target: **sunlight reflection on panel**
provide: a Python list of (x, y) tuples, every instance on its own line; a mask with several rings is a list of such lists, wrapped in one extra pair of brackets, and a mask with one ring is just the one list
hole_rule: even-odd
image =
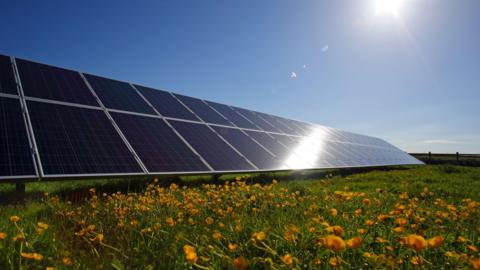
[(319, 159), (322, 158), (324, 148), (325, 140), (328, 139), (329, 134), (324, 128), (317, 127), (308, 136), (303, 138), (300, 142), (293, 150), (286, 161), (286, 165), (293, 169), (303, 169), (315, 167), (316, 164)]

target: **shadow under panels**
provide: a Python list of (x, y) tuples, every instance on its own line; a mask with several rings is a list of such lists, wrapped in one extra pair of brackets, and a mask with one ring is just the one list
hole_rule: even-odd
[(112, 174), (139, 174), (143, 172), (136, 160), (121, 138), (104, 112), (100, 109), (90, 109), (31, 101), (27, 101), (29, 112), (43, 170), (44, 176)]
[(0, 97), (0, 179), (16, 176), (21, 177), (36, 177), (33, 156), (31, 153), (25, 125), (20, 104), (20, 100), (16, 98), (12, 98)]

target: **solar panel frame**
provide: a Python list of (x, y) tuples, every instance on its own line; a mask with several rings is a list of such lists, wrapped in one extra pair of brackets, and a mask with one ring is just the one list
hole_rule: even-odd
[(71, 70), (21, 59), (14, 59), (18, 77), (21, 82), (22, 80), (22, 91), (24, 96), (47, 100), (52, 100), (75, 104), (80, 104), (92, 106), (99, 106), (97, 101), (80, 76), (78, 72)]
[[(13, 173), (2, 175), (0, 175), (0, 180), (5, 181), (22, 178), (23, 179), (33, 179), (38, 178), (39, 174), (38, 170), (35, 156), (33, 151), (32, 141), (29, 132), (28, 126), (26, 120), (21, 98), (18, 96), (14, 97), (4, 96), (0, 96), (0, 111), (3, 111), (4, 104), (15, 100), (17, 104), (18, 111), (17, 111), (19, 118), (14, 119), (15, 115), (11, 115), (7, 117), (5, 121), (1, 121), (8, 124), (8, 121), (20, 121), (21, 123), (15, 126), (20, 129), (24, 130), (16, 130), (24, 134), (22, 139), (19, 135), (22, 136), (22, 134), (18, 134), (13, 138), (17, 140), (19, 139), (25, 141), (22, 143), (27, 143), (26, 148), (21, 151), (25, 151), (24, 155), (29, 156), (28, 158), (24, 156), (22, 161), (30, 160), (31, 164), (25, 166), (31, 166), (31, 173)], [(4, 112), (6, 116), (9, 112)], [(10, 148), (10, 144), (5, 146)], [(12, 164), (9, 166), (14, 166), (17, 164)], [(15, 170), (15, 168), (10, 168), (10, 170)], [(16, 148), (20, 147), (17, 144)], [(10, 104), (14, 106), (16, 104)]]

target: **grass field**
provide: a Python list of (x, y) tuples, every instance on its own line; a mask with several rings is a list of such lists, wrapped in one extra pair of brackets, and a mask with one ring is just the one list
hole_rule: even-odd
[[(330, 175), (320, 178), (278, 182), (265, 176), (260, 183), (251, 183), (248, 176), (236, 176), (213, 185), (192, 179), (166, 186), (152, 180), (147, 187), (144, 182), (118, 181), (113, 185), (107, 181), (37, 183), (27, 185), (27, 191), (36, 196), (30, 196), (25, 206), (0, 205), (0, 269), (292, 269), (322, 269), (326, 268), (353, 269), (386, 268), (419, 269), (480, 269), (480, 169), (445, 165), (404, 168), (388, 171), (374, 171), (343, 176)], [(83, 188), (94, 185), (85, 199), (69, 202), (65, 192), (69, 188)], [(8, 194), (12, 186), (2, 186), (0, 194)], [(41, 191), (48, 191), (50, 195), (40, 196)]]

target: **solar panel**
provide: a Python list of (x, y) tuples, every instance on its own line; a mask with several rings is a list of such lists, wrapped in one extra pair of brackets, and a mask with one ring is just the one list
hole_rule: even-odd
[(257, 126), (266, 131), (275, 132), (281, 133), (281, 131), (276, 128), (266, 121), (257, 115), (252, 111), (245, 109), (235, 107), (233, 108), (243, 116), (248, 119)]
[(246, 158), (256, 165), (259, 169), (268, 170), (273, 170), (286, 169), (287, 167), (282, 164), (278, 159), (268, 152), (257, 143), (239, 130), (240, 129), (221, 127), (215, 126), (217, 127), (213, 127), (217, 132), (239, 151), (244, 154)]
[(78, 72), (59, 68), (20, 59), (16, 59), (16, 62), (22, 84), (23, 91), (26, 96), (75, 103), (94, 106), (99, 106), (93, 95), (86, 85)]
[[(64, 177), (102, 177), (136, 175), (240, 172), (245, 171), (330, 168), (414, 164), (423, 164), (382, 139), (353, 133), (310, 123), (204, 100), (110, 79), (28, 61), (0, 55), (0, 179), (16, 179), (38, 177), (44, 179)], [(24, 95), (18, 95), (16, 77), (22, 87)]]
[(154, 115), (155, 113), (151, 107), (146, 103), (130, 84), (123, 82), (87, 74), (85, 76), (89, 83), (100, 99), (103, 104), (108, 108), (113, 109), (127, 111)]
[(19, 99), (0, 97), (0, 179), (15, 176), (32, 176), (36, 175), (35, 169), (26, 130)]
[(215, 171), (231, 171), (256, 170), (249, 163), (211, 130), (206, 125), (193, 123), (168, 120), (172, 125), (188, 142), (208, 163)]
[(218, 124), (222, 125), (233, 126), (232, 124), (219, 114), (211, 108), (204, 102), (202, 100), (182, 95), (178, 94), (173, 94), (178, 98), (198, 116), (204, 121), (208, 123)]
[(151, 88), (135, 85), (135, 86), (141, 93), (152, 105), (162, 116), (183, 119), (197, 121), (201, 121), (175, 98), (169, 92), (158, 90)]
[(125, 136), (147, 168), (151, 172), (174, 172), (209, 171), (208, 167), (204, 164), (201, 160), (174, 132), (162, 119), (121, 113), (110, 113)]
[(16, 84), (14, 76), (13, 69), (11, 64), (10, 57), (0, 55), (0, 93), (12, 94), (13, 95), (18, 95)]
[(256, 126), (244, 117), (239, 114), (235, 111), (229, 106), (215, 102), (207, 101), (208, 104), (228, 119), (235, 125), (238, 127), (242, 128), (253, 129), (259, 129)]
[(110, 174), (143, 173), (141, 168), (103, 111), (99, 110), (30, 101), (26, 101), (36, 139), (44, 175), (71, 175)]

